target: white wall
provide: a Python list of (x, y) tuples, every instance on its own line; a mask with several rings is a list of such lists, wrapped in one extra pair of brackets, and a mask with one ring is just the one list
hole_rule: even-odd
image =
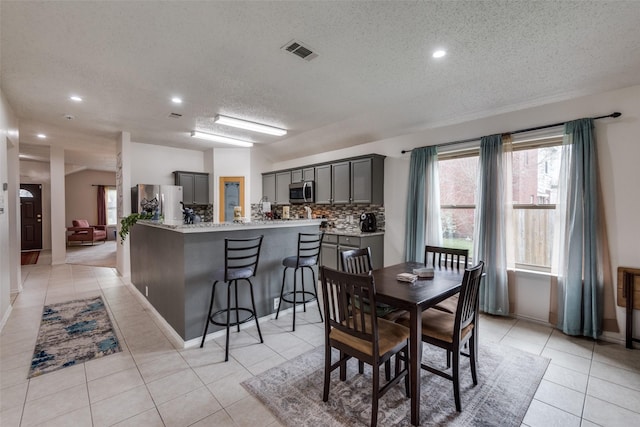
[(73, 219), (84, 219), (88, 220), (90, 224), (98, 224), (97, 220), (98, 216), (97, 199), (98, 185), (102, 185), (116, 187), (116, 181), (115, 172), (88, 170), (84, 170), (79, 172), (66, 175), (65, 182), (65, 208), (66, 226), (71, 227)]
[[(593, 117), (620, 111), (623, 117), (596, 121), (596, 135), (599, 153), (599, 162), (612, 264), (615, 272), (618, 266), (640, 267), (640, 222), (637, 217), (640, 210), (640, 197), (637, 197), (640, 183), (640, 168), (637, 163), (640, 158), (640, 101), (640, 85), (628, 88), (511, 112), (449, 126), (424, 130), (413, 134), (373, 142), (346, 149), (329, 152), (285, 162), (275, 163), (260, 172), (294, 167), (353, 156), (374, 153), (386, 155), (385, 166), (385, 264), (390, 265), (403, 260), (406, 198), (409, 164), (409, 154), (401, 154), (401, 150), (493, 134), (587, 117)], [(516, 308), (528, 317), (546, 322), (549, 305), (549, 294), (548, 278), (544, 276), (520, 278), (517, 274), (515, 288)], [(617, 307), (617, 318), (621, 333), (604, 335), (611, 339), (622, 339), (624, 335), (624, 309)], [(640, 316), (636, 316), (634, 329), (640, 332)], [(531, 300), (530, 295), (538, 296)]]
[[(140, 184), (149, 184), (172, 185), (175, 183), (173, 173), (175, 171), (208, 172), (204, 169), (204, 155), (203, 151), (182, 149), (146, 144), (131, 142), (131, 187)], [(130, 197), (129, 193), (125, 193), (125, 197)], [(131, 189), (124, 189), (125, 192)]]
[[(0, 196), (1, 200), (0, 205), (4, 210), (0, 214), (0, 329), (4, 325), (10, 312), (10, 297), (11, 289), (20, 289), (20, 276), (19, 253), (20, 247), (18, 239), (18, 225), (15, 219), (19, 205), (17, 201), (18, 189), (18, 180), (17, 171), (18, 121), (6, 99), (3, 93), (0, 89)], [(5, 191), (3, 184), (8, 184)]]

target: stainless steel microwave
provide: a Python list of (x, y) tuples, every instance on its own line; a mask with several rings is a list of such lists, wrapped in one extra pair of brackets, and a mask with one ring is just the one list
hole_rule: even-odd
[(302, 181), (304, 182), (293, 183), (289, 185), (289, 202), (292, 204), (296, 204), (311, 203), (315, 202), (315, 185), (314, 181)]

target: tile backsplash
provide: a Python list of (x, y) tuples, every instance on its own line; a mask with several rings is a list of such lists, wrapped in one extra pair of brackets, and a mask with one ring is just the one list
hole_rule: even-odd
[[(332, 223), (334, 229), (347, 232), (359, 230), (359, 222), (361, 214), (367, 212), (375, 213), (376, 217), (376, 222), (378, 230), (383, 231), (385, 227), (385, 211), (384, 206), (378, 205), (322, 205), (311, 204), (307, 205), (286, 205), (290, 207), (290, 218), (306, 218), (306, 213), (303, 206), (310, 207), (315, 218), (325, 218), (331, 227)], [(251, 204), (251, 220), (263, 220), (264, 218), (261, 208), (261, 204)], [(282, 215), (282, 205), (272, 206), (272, 211), (275, 211), (278, 215)]]

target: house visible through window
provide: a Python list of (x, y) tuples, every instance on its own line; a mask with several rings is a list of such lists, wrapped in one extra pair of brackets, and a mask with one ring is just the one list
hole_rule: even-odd
[[(516, 267), (535, 270), (550, 271), (554, 237), (554, 223), (558, 184), (562, 137), (554, 137), (513, 143), (512, 164), (513, 242), (506, 242), (513, 247), (514, 260)], [(473, 257), (474, 218), (478, 168), (478, 149), (439, 154), (439, 173), (443, 245), (447, 247), (469, 249), (471, 258), (476, 261)]]
[(117, 193), (115, 187), (105, 187), (106, 200), (107, 212), (107, 225), (113, 225), (117, 224)]

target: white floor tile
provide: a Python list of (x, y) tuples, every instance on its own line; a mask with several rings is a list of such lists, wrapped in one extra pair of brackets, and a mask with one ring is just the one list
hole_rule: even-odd
[(640, 414), (615, 405), (588, 395), (585, 400), (584, 419), (599, 425), (610, 427), (627, 427), (640, 425)]
[(534, 399), (531, 404), (523, 420), (523, 424), (532, 427), (576, 427), (580, 426), (581, 418)]
[(640, 391), (627, 388), (592, 376), (589, 380), (589, 385), (587, 391), (588, 395), (607, 402), (627, 409), (640, 414)]

